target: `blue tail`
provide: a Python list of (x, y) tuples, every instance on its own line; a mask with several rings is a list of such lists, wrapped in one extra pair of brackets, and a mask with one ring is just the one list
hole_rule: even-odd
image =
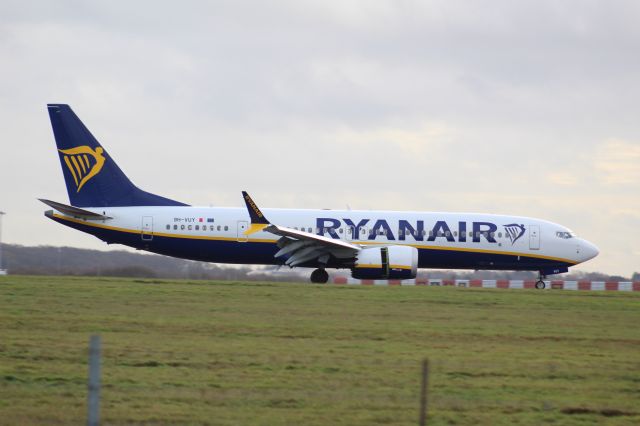
[(146, 192), (138, 188), (130, 181), (104, 149), (79, 119), (68, 105), (62, 104), (48, 104), (48, 110), (56, 142), (70, 201), (73, 206), (80, 207), (159, 206), (185, 206), (186, 204)]

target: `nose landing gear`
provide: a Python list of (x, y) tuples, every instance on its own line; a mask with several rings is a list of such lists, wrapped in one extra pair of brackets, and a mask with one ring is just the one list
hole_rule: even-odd
[(328, 282), (329, 276), (325, 269), (319, 268), (320, 269), (315, 269), (312, 273), (310, 279), (312, 283), (315, 283), (324, 284)]

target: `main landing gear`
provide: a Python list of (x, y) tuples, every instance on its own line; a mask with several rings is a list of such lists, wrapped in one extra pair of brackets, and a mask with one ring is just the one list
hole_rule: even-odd
[(546, 285), (546, 284), (544, 281), (545, 278), (546, 280), (546, 276), (541, 273), (543, 272), (540, 272), (539, 275), (538, 280), (535, 285), (535, 288), (538, 289), (545, 289)]
[(310, 278), (312, 283), (324, 284), (328, 282), (329, 276), (325, 269), (319, 268), (320, 269), (315, 269), (312, 273)]

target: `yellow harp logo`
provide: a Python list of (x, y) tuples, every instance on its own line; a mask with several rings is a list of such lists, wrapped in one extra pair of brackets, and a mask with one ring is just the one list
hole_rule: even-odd
[(88, 146), (81, 146), (64, 150), (59, 150), (63, 155), (64, 160), (75, 182), (77, 188), (77, 192), (92, 178), (100, 172), (105, 162), (105, 157), (102, 155), (104, 151), (102, 147), (98, 147), (94, 150)]

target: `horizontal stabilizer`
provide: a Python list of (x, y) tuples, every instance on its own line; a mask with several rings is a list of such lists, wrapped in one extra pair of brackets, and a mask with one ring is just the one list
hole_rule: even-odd
[(107, 216), (96, 213), (90, 211), (67, 205), (49, 200), (43, 199), (38, 200), (58, 211), (64, 214), (78, 218), (89, 220), (102, 220), (113, 219)]

